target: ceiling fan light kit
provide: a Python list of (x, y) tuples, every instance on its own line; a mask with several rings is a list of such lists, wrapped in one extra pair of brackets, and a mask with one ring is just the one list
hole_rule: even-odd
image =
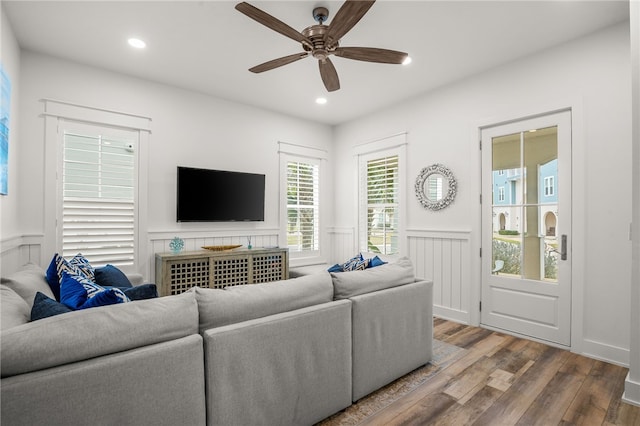
[(253, 67), (248, 70), (258, 74), (311, 56), (318, 60), (320, 75), (327, 91), (331, 92), (340, 89), (340, 84), (337, 72), (329, 56), (334, 55), (348, 59), (371, 62), (393, 64), (403, 64), (408, 57), (407, 53), (387, 49), (363, 47), (340, 47), (339, 43), (341, 38), (356, 25), (376, 1), (346, 0), (340, 8), (329, 25), (324, 25), (329, 13), (326, 7), (317, 7), (313, 9), (313, 19), (319, 23), (306, 28), (300, 32), (265, 12), (245, 2), (238, 3), (235, 7), (240, 12), (271, 29), (302, 44), (303, 52), (298, 53), (271, 60)]

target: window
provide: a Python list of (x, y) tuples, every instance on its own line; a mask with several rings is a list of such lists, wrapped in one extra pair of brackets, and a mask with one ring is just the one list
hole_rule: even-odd
[(398, 244), (399, 240), (398, 230), (399, 220), (399, 155), (371, 155), (363, 157), (360, 164), (361, 180), (361, 196), (362, 204), (360, 214), (360, 250), (377, 253), (388, 254), (394, 254), (399, 252)]
[(499, 187), (498, 197), (498, 201), (505, 201), (505, 187)]
[(287, 203), (286, 207), (287, 217), (287, 245), (292, 252), (307, 252), (319, 250), (319, 164), (307, 160), (303, 161), (287, 161), (286, 168), (286, 193)]
[(108, 263), (118, 266), (134, 265), (135, 261), (137, 210), (136, 206), (137, 182), (137, 157), (138, 137), (137, 132), (113, 129), (96, 125), (78, 125), (67, 123), (61, 130), (62, 138), (62, 219), (58, 227), (61, 235), (63, 257), (70, 257), (81, 252), (92, 264), (103, 265)]
[(544, 192), (545, 196), (553, 196), (555, 192), (554, 187), (554, 176), (549, 176), (544, 178)]
[(50, 99), (43, 99), (45, 126), (45, 143), (47, 154), (44, 160), (44, 228), (43, 253), (59, 253), (66, 257), (82, 252), (96, 267), (109, 263), (116, 265), (126, 273), (135, 273), (149, 274), (147, 257), (146, 230), (147, 204), (147, 149), (151, 128), (151, 118), (135, 114)]

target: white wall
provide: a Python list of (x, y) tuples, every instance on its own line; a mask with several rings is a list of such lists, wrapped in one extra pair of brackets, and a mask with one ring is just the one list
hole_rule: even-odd
[[(0, 62), (11, 83), (9, 145), (8, 178), (8, 195), (0, 197), (0, 253), (6, 252), (15, 246), (19, 246), (22, 242), (21, 237), (21, 225), (18, 205), (20, 196), (18, 188), (18, 153), (24, 151), (19, 143), (19, 133), (18, 122), (19, 112), (18, 108), (20, 91), (20, 50), (9, 22), (0, 4), (1, 27), (0, 40)], [(0, 273), (2, 270), (2, 262), (0, 262)]]
[[(343, 152), (360, 143), (408, 131), (408, 183), (407, 228), (410, 234), (432, 231), (462, 233), (470, 232), (470, 256), (461, 273), (469, 275), (467, 305), (458, 308), (444, 304), (441, 311), (477, 324), (480, 293), (480, 220), (480, 159), (478, 127), (567, 107), (573, 108), (573, 254), (574, 317), (573, 350), (628, 365), (630, 311), (628, 302), (630, 273), (629, 225), (631, 216), (631, 101), (630, 92), (629, 27), (627, 23), (523, 59), (426, 94), (375, 114), (337, 127), (335, 131), (335, 150)], [(441, 163), (451, 168), (458, 181), (458, 195), (454, 203), (444, 211), (432, 212), (422, 209), (414, 195), (413, 184), (421, 168), (434, 163)], [(340, 227), (355, 227), (355, 187), (344, 185), (336, 194), (335, 226)], [(353, 156), (346, 155), (335, 158), (336, 182), (353, 179)]]
[[(205, 95), (114, 73), (23, 50), (21, 66), (22, 91), (20, 97), (20, 125), (22, 150), (31, 154), (20, 156), (20, 168), (28, 172), (20, 180), (19, 192), (26, 195), (20, 202), (21, 226), (24, 232), (30, 234), (43, 234), (44, 188), (44, 171), (45, 155), (51, 155), (44, 143), (43, 97), (143, 115), (152, 118), (148, 160), (149, 205), (147, 222), (150, 240), (163, 239), (168, 235), (202, 235), (278, 234), (279, 225), (279, 171), (278, 140), (327, 150), (331, 149), (332, 131), (330, 127), (293, 118)], [(177, 165), (240, 171), (266, 174), (266, 209), (264, 222), (228, 224), (220, 223), (175, 223), (176, 169)], [(46, 234), (45, 243), (55, 236)], [(149, 278), (149, 269), (143, 272)]]

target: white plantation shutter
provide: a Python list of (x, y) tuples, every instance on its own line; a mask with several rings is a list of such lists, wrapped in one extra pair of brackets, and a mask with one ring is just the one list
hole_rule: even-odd
[(319, 250), (319, 165), (308, 162), (287, 161), (287, 245), (291, 251), (299, 252)]
[(92, 264), (103, 265), (108, 263), (118, 266), (133, 265), (135, 257), (136, 213), (136, 150), (138, 141), (135, 133), (115, 136), (103, 134), (97, 126), (94, 131), (81, 132), (64, 131), (63, 142), (62, 190), (63, 194), (62, 219), (62, 252), (65, 259), (81, 252)]
[(376, 158), (372, 158), (361, 164), (362, 183), (361, 194), (366, 196), (363, 202), (361, 213), (361, 250), (371, 252), (386, 254), (393, 254), (398, 252), (399, 185), (399, 161), (398, 154)]

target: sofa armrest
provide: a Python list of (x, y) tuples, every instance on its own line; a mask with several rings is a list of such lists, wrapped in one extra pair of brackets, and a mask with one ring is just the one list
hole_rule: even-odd
[(93, 424), (108, 425), (205, 425), (206, 417), (202, 337), (196, 333), (186, 337), (87, 360), (5, 378), (0, 381), (2, 406), (0, 421), (3, 425), (64, 425), (69, 426)]
[(241, 425), (313, 424), (350, 405), (351, 399), (351, 303), (347, 300), (322, 304), (212, 329), (204, 331), (208, 425), (234, 424)]
[(130, 282), (133, 286), (136, 286), (140, 285), (144, 283), (144, 279), (142, 275), (143, 274), (135, 273), (127, 273), (126, 275)]
[(352, 297), (353, 339), (353, 402), (430, 361), (432, 356), (433, 321), (432, 312), (433, 299), (432, 292), (432, 282), (420, 281), (413, 283)]

